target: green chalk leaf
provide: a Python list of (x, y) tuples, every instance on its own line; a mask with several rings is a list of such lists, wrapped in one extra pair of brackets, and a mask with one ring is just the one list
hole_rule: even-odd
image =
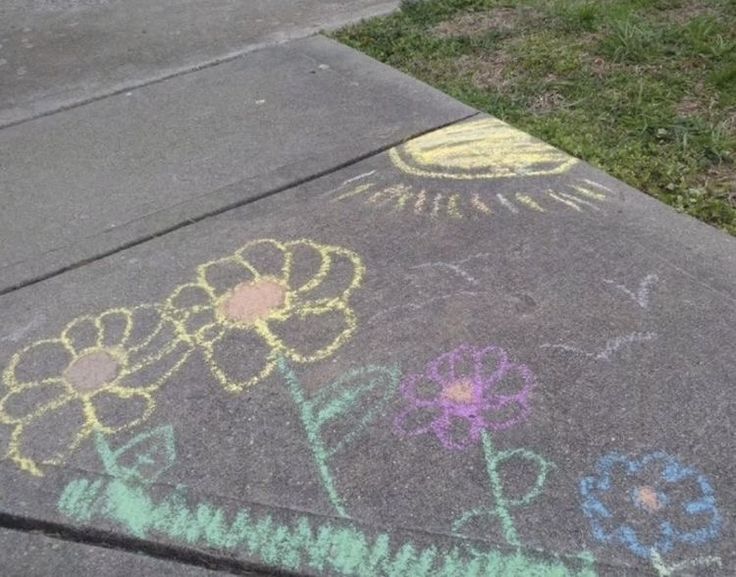
[(310, 402), (312, 411), (314, 428), (320, 432), (326, 445), (330, 445), (325, 437), (335, 440), (327, 450), (330, 455), (335, 454), (352, 441), (381, 411), (392, 397), (397, 387), (400, 375), (397, 367), (366, 366), (350, 371), (328, 386)]
[(176, 458), (173, 429), (169, 424), (138, 435), (116, 450), (112, 450), (104, 436), (98, 433), (96, 437), (97, 449), (107, 472), (112, 476), (128, 481), (134, 481), (146, 483), (154, 482), (165, 471), (172, 466)]

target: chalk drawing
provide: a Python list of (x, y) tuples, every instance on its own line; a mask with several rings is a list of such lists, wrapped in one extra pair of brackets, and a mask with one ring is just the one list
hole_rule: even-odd
[(506, 178), (524, 176), (545, 176), (564, 173), (580, 161), (494, 118), (485, 118), (453, 125), (422, 135), (390, 150), (389, 155), (394, 164), (403, 171), (409, 174), (422, 177), (464, 180)]
[(12, 355), (2, 377), (7, 392), (0, 401), (0, 422), (13, 427), (7, 457), (23, 470), (35, 476), (42, 476), (44, 466), (60, 465), (93, 433), (113, 434), (134, 428), (148, 419), (157, 405), (153, 394), (184, 364), (192, 349), (190, 345), (178, 336), (172, 323), (164, 317), (157, 305), (142, 305), (137, 307), (110, 309), (99, 314), (82, 316), (71, 321), (56, 338), (39, 340)]
[(587, 357), (596, 360), (610, 361), (614, 355), (622, 349), (630, 346), (631, 344), (650, 341), (657, 338), (657, 334), (652, 332), (634, 333), (617, 337), (607, 340), (605, 347), (602, 350), (593, 352), (571, 345), (563, 344), (554, 344), (546, 343), (540, 346), (540, 348), (546, 348), (557, 349)]
[(433, 433), (444, 447), (450, 450), (462, 450), (480, 441), (481, 433), (487, 430), (498, 431), (510, 428), (526, 420), (530, 413), (531, 394), (536, 384), (534, 375), (526, 365), (511, 362), (503, 349), (494, 345), (483, 347), (463, 345), (429, 362), (423, 373), (410, 374), (401, 381), (400, 392), (409, 406), (398, 415), (395, 422), (397, 430), (403, 435), (414, 436)]
[[(552, 463), (526, 449), (495, 451), (490, 432), (508, 429), (526, 420), (530, 412), (530, 397), (536, 383), (534, 376), (527, 366), (511, 362), (506, 351), (494, 345), (483, 347), (462, 345), (430, 362), (423, 373), (409, 375), (403, 379), (400, 386), (402, 395), (409, 406), (396, 416), (395, 425), (398, 433), (409, 437), (433, 433), (447, 450), (463, 450), (481, 441), (483, 448), (492, 499), (491, 507), (476, 508), (460, 516), (453, 524), (453, 531), (458, 534), (471, 521), (481, 517), (499, 519), (503, 534), (509, 544), (517, 546), (521, 545), (511, 512), (514, 508), (526, 506), (540, 495)], [(521, 460), (531, 463), (537, 468), (537, 476), (532, 486), (523, 497), (508, 499), (501, 480), (501, 468), (515, 462), (517, 466)]]
[[(146, 421), (155, 409), (154, 393), (181, 367), (194, 349), (200, 349), (213, 375), (226, 390), (236, 393), (265, 379), (274, 372), (279, 357), (298, 364), (311, 363), (330, 357), (353, 334), (358, 323), (349, 303), (350, 295), (361, 285), (365, 269), (360, 258), (352, 251), (307, 240), (284, 242), (265, 239), (249, 242), (232, 255), (199, 265), (195, 281), (177, 287), (163, 304), (111, 309), (94, 316), (86, 315), (71, 321), (57, 338), (40, 340), (13, 354), (2, 375), (6, 393), (0, 401), (0, 423), (13, 426), (6, 456), (22, 469), (36, 476), (42, 475), (43, 466), (59, 465), (94, 432), (113, 434), (131, 429)], [(248, 354), (243, 360), (258, 367), (247, 377), (233, 375), (222, 361), (220, 346), (224, 341), (243, 345), (238, 348)], [(290, 340), (315, 327), (326, 338), (315, 344)], [(311, 263), (305, 268), (299, 266), (301, 260)]]
[[(122, 454), (109, 448), (103, 436), (98, 437), (98, 448), (111, 479), (76, 479), (67, 484), (58, 501), (59, 512), (78, 523), (88, 523), (96, 518), (115, 524), (138, 538), (162, 537), (181, 544), (209, 548), (229, 554), (238, 553), (253, 561), (287, 570), (321, 574), (328, 573), (348, 577), (567, 577), (596, 577), (595, 562), (589, 554), (574, 556), (550, 555), (545, 557), (518, 549), (512, 552), (480, 548), (471, 544), (418, 546), (410, 541), (382, 532), (370, 531), (353, 522), (336, 522), (295, 514), (289, 521), (280, 516), (254, 512), (245, 507), (233, 512), (207, 502), (195, 502), (186, 487), (179, 485), (164, 496), (153, 497), (149, 480), (142, 479), (138, 474), (120, 474), (127, 467), (114, 462)], [(154, 445), (162, 455), (158, 456), (149, 447), (150, 438), (170, 438), (171, 428), (165, 427), (150, 433), (141, 443), (135, 438), (127, 447), (127, 452), (135, 452), (135, 447), (145, 447), (144, 461), (152, 460), (169, 466), (172, 459), (172, 446), (168, 440)]]
[[(237, 393), (264, 380), (275, 371), (278, 354), (295, 363), (306, 364), (322, 360), (332, 355), (351, 337), (357, 326), (355, 314), (349, 304), (350, 295), (361, 285), (365, 269), (360, 257), (352, 251), (340, 247), (319, 244), (309, 240), (282, 242), (270, 239), (251, 241), (230, 256), (203, 264), (198, 267), (196, 281), (179, 286), (165, 302), (164, 312), (175, 324), (180, 335), (202, 351), (212, 374), (225, 390)], [(242, 350), (248, 350), (249, 362), (259, 361), (248, 375), (235, 374), (226, 367), (219, 351), (222, 342), (242, 342)], [(300, 333), (321, 327), (323, 333), (331, 336), (327, 343), (295, 342)], [(300, 259), (319, 262), (309, 279), (297, 279), (294, 270)], [(333, 326), (337, 318), (339, 327)]]
[(666, 564), (657, 551), (652, 551), (651, 556), (651, 561), (654, 568), (660, 577), (667, 577), (693, 569), (700, 567), (708, 567), (713, 566), (722, 567), (722, 561), (720, 557), (716, 556), (707, 556), (683, 561), (671, 564)]
[(354, 187), (333, 197), (332, 202), (359, 200), (367, 206), (385, 208), (389, 212), (395, 214), (413, 214), (417, 216), (435, 218), (448, 218), (457, 221), (468, 218), (477, 219), (496, 216), (501, 214), (520, 215), (525, 211), (536, 213), (552, 214), (561, 209), (578, 214), (587, 211), (599, 212), (600, 208), (596, 204), (604, 201), (607, 197), (606, 193), (595, 190), (596, 185), (603, 191), (603, 186), (596, 183), (586, 184), (585, 192), (589, 192), (588, 198), (583, 198), (579, 185), (558, 184), (560, 190), (513, 191), (509, 194), (485, 192), (457, 192), (449, 193), (438, 190), (431, 190), (432, 186), (425, 183), (420, 188), (410, 184), (367, 182)]
[[(424, 263), (410, 267), (410, 270), (428, 268), (447, 269), (465, 280), (472, 285), (478, 285), (479, 281), (467, 272), (464, 268), (459, 265), (462, 263), (457, 263), (437, 261), (435, 262)], [(463, 262), (467, 262), (469, 260), (464, 258)]]
[[(368, 205), (387, 208), (393, 213), (407, 213), (434, 218), (444, 217), (458, 221), (468, 218), (484, 218), (499, 214), (520, 218), (523, 211), (551, 214), (561, 210), (569, 212), (600, 211), (599, 204), (606, 200), (611, 189), (600, 183), (575, 176), (569, 178), (569, 171), (580, 161), (496, 119), (488, 118), (457, 124), (420, 136), (390, 150), (388, 155), (395, 166), (404, 173), (424, 180), (416, 187), (407, 183), (388, 180), (392, 176), (384, 176), (382, 184), (373, 171), (349, 179), (328, 194), (335, 195), (332, 201), (359, 200)], [(508, 192), (477, 191), (472, 183), (499, 179), (515, 183)], [(464, 181), (472, 186), (470, 191), (447, 190), (447, 182)], [(538, 178), (544, 178), (544, 187), (534, 188)], [(520, 189), (512, 190), (518, 180)]]
[(395, 316), (399, 313), (404, 311), (415, 312), (419, 311), (431, 305), (444, 301), (457, 299), (457, 297), (475, 297), (489, 293), (482, 291), (470, 291), (462, 290), (456, 291), (419, 301), (393, 306), (378, 312), (368, 319), (365, 323), (367, 325), (373, 324), (378, 320), (386, 316)]
[(360, 174), (345, 180), (339, 186), (332, 190), (326, 194), (332, 194), (344, 189), (348, 185), (364, 179), (373, 175), (376, 174), (376, 170), (372, 170), (365, 173)]
[(619, 291), (623, 292), (638, 304), (641, 308), (648, 309), (651, 292), (654, 286), (659, 280), (657, 274), (648, 274), (639, 284), (638, 288), (635, 292), (631, 290), (624, 285), (618, 284), (614, 281), (609, 279), (604, 279), (604, 283), (614, 285)]
[[(541, 495), (548, 474), (556, 465), (530, 450), (517, 448), (512, 450), (497, 451), (494, 447), (489, 431), (483, 431), (481, 435), (486, 471), (488, 475), (490, 492), (492, 498), (491, 507), (479, 507), (465, 513), (455, 520), (452, 527), (454, 533), (459, 534), (466, 525), (477, 518), (484, 518), (497, 519), (501, 524), (502, 532), (509, 545), (520, 546), (521, 542), (515, 526), (512, 514), (513, 509), (525, 507)], [(537, 473), (534, 482), (523, 496), (512, 499), (508, 498), (502, 480), (501, 472), (508, 463), (518, 463), (523, 461), (533, 464), (536, 468)]]
[[(375, 417), (377, 417), (393, 395), (399, 380), (399, 369), (373, 366), (364, 367), (348, 372), (335, 382), (323, 389), (313, 399), (308, 399), (297, 377), (284, 357), (277, 357), (278, 367), (300, 412), (301, 418), (323, 486), (335, 511), (342, 517), (348, 517), (346, 506), (337, 489), (329, 464), (331, 458), (356, 438)], [(324, 428), (337, 420), (347, 418), (351, 420), (350, 432), (344, 435), (340, 441), (330, 448), (324, 440), (322, 432)], [(374, 400), (369, 406), (364, 399), (376, 390), (380, 393), (378, 400)]]
[(684, 465), (678, 459), (658, 450), (633, 459), (618, 453), (607, 454), (598, 460), (594, 474), (581, 480), (580, 485), (583, 512), (589, 520), (594, 539), (605, 544), (622, 546), (637, 557), (650, 560), (660, 576), (669, 575), (695, 566), (720, 564), (720, 559), (712, 556), (693, 559), (667, 566), (662, 558), (680, 549), (694, 549), (718, 538), (722, 522), (711, 483), (707, 477), (693, 467)]

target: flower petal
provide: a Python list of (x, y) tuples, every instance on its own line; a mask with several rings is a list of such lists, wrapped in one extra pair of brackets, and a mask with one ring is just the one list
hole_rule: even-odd
[[(127, 368), (130, 372), (135, 371), (147, 365), (155, 363), (178, 346), (182, 342), (191, 342), (192, 338), (188, 335), (182, 335), (178, 329), (175, 322), (168, 318), (159, 316), (156, 325), (151, 324), (146, 327), (146, 334), (139, 330), (135, 325), (133, 331), (134, 337), (131, 337), (131, 345), (126, 352), (126, 364), (123, 369)], [(153, 320), (147, 317), (146, 321)]]
[(210, 341), (204, 341), (200, 343), (207, 363), (213, 375), (224, 388), (231, 392), (239, 392), (267, 378), (273, 371), (275, 367), (275, 361), (271, 359), (271, 349), (261, 336), (253, 330), (235, 327), (220, 331), (217, 337)]
[(427, 433), (432, 429), (432, 424), (442, 415), (442, 411), (437, 407), (410, 407), (395, 417), (395, 426), (400, 433), (410, 436), (415, 436)]
[(133, 326), (133, 315), (131, 311), (121, 308), (116, 309), (111, 309), (100, 314), (96, 319), (96, 325), (99, 331), (99, 346), (105, 348), (122, 347), (126, 345)]
[(172, 377), (188, 358), (193, 349), (193, 344), (180, 339), (171, 340), (163, 349), (154, 352), (147, 357), (138, 357), (135, 364), (131, 363), (123, 368), (116, 382), (118, 386), (141, 391), (153, 391), (157, 389)]
[(41, 475), (43, 465), (58, 465), (63, 463), (74, 449), (88, 436), (90, 431), (86, 426), (86, 420), (81, 400), (74, 398), (55, 408), (25, 423), (17, 425), (12, 435), (8, 453), (9, 457), (23, 469), (37, 475)]
[[(306, 282), (297, 287), (291, 284), (294, 294), (303, 302), (323, 302), (335, 299), (347, 300), (351, 294), (362, 282), (365, 272), (365, 268), (360, 258), (356, 253), (340, 247), (320, 245), (306, 241), (302, 241), (297, 245), (300, 249), (306, 246), (312, 249), (319, 257), (317, 268)], [(302, 262), (295, 259), (294, 267), (295, 273)], [(292, 281), (296, 281), (296, 274), (292, 276)]]
[(72, 361), (74, 357), (73, 353), (65, 343), (58, 339), (38, 341), (19, 351), (12, 356), (3, 374), (3, 381), (6, 386), (11, 389), (40, 382), (50, 378), (59, 378), (67, 367)]
[(176, 288), (172, 294), (165, 300), (162, 308), (164, 316), (176, 323), (184, 321), (189, 315), (214, 306), (215, 295), (209, 286), (193, 283), (187, 283)]
[(512, 427), (522, 422), (527, 419), (530, 413), (530, 407), (526, 402), (518, 399), (510, 398), (505, 399), (493, 404), (489, 404), (479, 413), (483, 423), (484, 428), (496, 431), (504, 430)]
[(488, 385), (484, 390), (484, 398), (493, 403), (498, 403), (507, 400), (516, 400), (527, 405), (532, 391), (536, 384), (535, 377), (531, 371), (526, 365), (510, 365), (500, 376), (488, 381)]
[(10, 391), (0, 402), (0, 422), (11, 424), (38, 417), (44, 413), (67, 402), (72, 396), (63, 380), (59, 379), (50, 379), (40, 383), (28, 385)]
[(152, 413), (155, 408), (155, 402), (151, 394), (145, 391), (134, 390), (117, 387), (111, 387), (97, 392), (88, 399), (86, 407), (89, 422), (94, 430), (107, 434), (112, 434), (135, 427), (147, 419)]
[(474, 380), (474, 372), (475, 347), (464, 344), (449, 352), (444, 353), (428, 364), (427, 373), (429, 377), (446, 386), (451, 386), (460, 380)]
[(432, 428), (444, 447), (450, 450), (462, 450), (476, 443), (480, 437), (480, 430), (472, 419), (452, 414), (445, 414), (442, 418), (433, 422)]
[(408, 400), (419, 406), (426, 406), (435, 405), (439, 400), (443, 388), (442, 385), (422, 374), (413, 374), (404, 378), (401, 383), (400, 388), (402, 395)]
[(75, 354), (80, 355), (86, 350), (100, 347), (102, 339), (101, 328), (97, 322), (97, 318), (93, 316), (83, 316), (75, 319), (68, 324), (61, 333), (61, 339)]
[(219, 297), (235, 287), (239, 284), (251, 282), (260, 277), (259, 273), (250, 265), (244, 261), (241, 257), (234, 255), (209, 262), (199, 266), (197, 270), (199, 284), (207, 290), (212, 292), (215, 297)]
[(498, 346), (493, 345), (480, 349), (476, 350), (474, 355), (475, 359), (475, 373), (476, 381), (487, 387), (495, 384), (504, 377), (509, 366), (507, 353)]
[(326, 358), (335, 352), (352, 334), (356, 328), (356, 319), (352, 310), (340, 301), (335, 301), (325, 306), (289, 309), (281, 315), (256, 324), (255, 328), (269, 345), (292, 361), (300, 363), (309, 363)]
[(291, 265), (291, 252), (286, 245), (274, 240), (268, 239), (262, 239), (250, 242), (245, 245), (235, 253), (240, 259), (255, 271), (256, 271), (259, 277), (267, 276), (277, 280), (286, 281)]

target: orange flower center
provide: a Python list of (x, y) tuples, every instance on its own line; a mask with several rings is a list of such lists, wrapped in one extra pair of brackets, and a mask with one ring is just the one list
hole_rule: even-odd
[(444, 396), (446, 399), (456, 403), (469, 404), (473, 402), (473, 383), (468, 380), (462, 380), (454, 383), (444, 391)]
[(233, 322), (250, 325), (259, 320), (267, 318), (284, 306), (286, 299), (286, 289), (280, 284), (272, 280), (265, 279), (256, 281), (240, 283), (226, 295), (219, 307), (222, 315)]
[(646, 511), (653, 513), (661, 509), (663, 505), (660, 500), (655, 490), (649, 486), (643, 486), (638, 489), (637, 494), (637, 501)]
[(83, 393), (91, 392), (101, 388), (115, 379), (118, 374), (119, 368), (118, 362), (110, 353), (103, 351), (95, 351), (83, 355), (74, 360), (65, 370), (64, 375), (67, 382), (71, 384), (74, 388)]

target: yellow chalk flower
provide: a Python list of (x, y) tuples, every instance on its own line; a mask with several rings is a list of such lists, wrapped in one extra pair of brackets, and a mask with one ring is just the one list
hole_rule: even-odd
[(0, 402), (0, 423), (12, 427), (7, 456), (22, 469), (34, 475), (42, 476), (42, 466), (62, 465), (71, 453), (94, 432), (112, 434), (135, 427), (147, 419), (155, 408), (154, 392), (183, 364), (191, 350), (191, 345), (179, 336), (172, 322), (162, 316), (157, 305), (142, 305), (129, 309), (111, 309), (96, 316), (82, 316), (69, 323), (58, 338), (37, 341), (13, 355), (1, 378), (6, 390)]
[(356, 318), (348, 303), (351, 294), (362, 282), (364, 267), (359, 256), (350, 250), (303, 240), (282, 243), (270, 238), (249, 242), (234, 254), (199, 266), (196, 281), (178, 287), (164, 305), (166, 313), (176, 324), (181, 334), (200, 348), (214, 377), (228, 391), (239, 392), (263, 380), (272, 373), (276, 365), (276, 354), (297, 363), (310, 363), (329, 357), (350, 337), (356, 327)]

